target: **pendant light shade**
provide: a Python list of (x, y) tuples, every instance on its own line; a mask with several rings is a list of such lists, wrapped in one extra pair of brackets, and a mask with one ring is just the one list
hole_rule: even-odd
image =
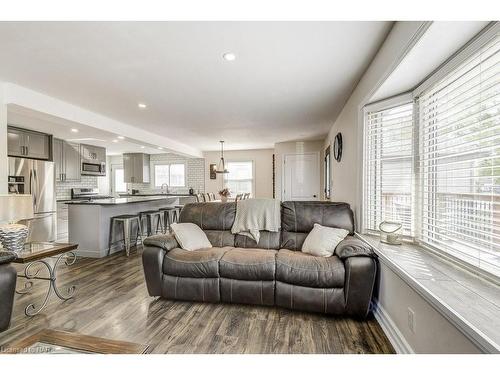
[(220, 141), (221, 145), (221, 157), (217, 167), (216, 173), (228, 173), (230, 172), (226, 169), (224, 157), (224, 151), (223, 149), (224, 141)]

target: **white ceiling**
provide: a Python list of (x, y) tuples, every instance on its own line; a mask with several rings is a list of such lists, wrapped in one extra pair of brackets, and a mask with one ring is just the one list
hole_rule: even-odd
[[(17, 84), (115, 119), (203, 150), (218, 150), (218, 139), (224, 139), (228, 149), (248, 149), (273, 147), (276, 142), (300, 139), (318, 139), (325, 135), (389, 31), (392, 22), (0, 22), (0, 80)], [(231, 63), (222, 59), (222, 53), (233, 51), (238, 58)], [(138, 102), (145, 102), (149, 108), (141, 111), (137, 106)]]
[(373, 102), (388, 98), (398, 94), (404, 93), (413, 89), (484, 28), (490, 23), (486, 21), (434, 21), (415, 45), (408, 53), (397, 67), (369, 100)]

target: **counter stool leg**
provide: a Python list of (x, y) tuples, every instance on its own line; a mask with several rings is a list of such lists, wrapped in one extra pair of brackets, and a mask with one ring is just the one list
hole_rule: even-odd
[(139, 218), (138, 217), (136, 218), (138, 227), (137, 228), (137, 233), (136, 240), (135, 244), (137, 248), (138, 239), (140, 238), (140, 241), (142, 245), (143, 239), (143, 235), (141, 222)]
[(124, 235), (125, 247), (127, 257), (129, 256), (130, 252), (130, 221), (131, 220), (127, 219), (123, 221), (123, 231)]
[(157, 216), (157, 222), (155, 234), (159, 233), (158, 232), (158, 228), (160, 229), (160, 233), (164, 233), (164, 223), (163, 216), (160, 212), (160, 214), (154, 216)]
[(108, 246), (108, 251), (107, 256), (111, 255), (110, 254), (112, 241), (113, 228), (114, 224), (114, 220), (112, 219), (111, 219), (109, 231)]

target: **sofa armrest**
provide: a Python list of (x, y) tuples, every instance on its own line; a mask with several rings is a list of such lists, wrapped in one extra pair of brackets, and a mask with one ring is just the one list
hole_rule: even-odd
[(163, 261), (166, 251), (159, 247), (150, 247), (145, 245), (144, 250), (142, 256), (143, 267), (145, 279), (149, 295), (153, 297), (154, 296), (161, 296), (161, 291), (163, 275), (162, 266), (163, 268)]
[(346, 314), (360, 318), (364, 318), (368, 315), (377, 273), (377, 262), (375, 258), (364, 256), (348, 257), (344, 262), (345, 270), (345, 283), (344, 288), (346, 308)]
[(335, 254), (341, 259), (345, 261), (347, 258), (356, 257), (376, 257), (375, 253), (372, 247), (361, 240), (352, 236), (348, 236), (343, 240), (339, 243), (335, 249)]
[(16, 259), (17, 259), (17, 254), (13, 252), (0, 250), (0, 264), (6, 264), (10, 263)]
[(13, 306), (15, 291), (17, 275), (15, 268), (11, 265), (5, 263), (0, 265), (0, 332), (4, 331), (9, 327)]
[(143, 245), (150, 247), (157, 247), (162, 249), (168, 252), (173, 249), (179, 247), (179, 245), (175, 238), (173, 234), (159, 234), (157, 235), (149, 236), (144, 240)]

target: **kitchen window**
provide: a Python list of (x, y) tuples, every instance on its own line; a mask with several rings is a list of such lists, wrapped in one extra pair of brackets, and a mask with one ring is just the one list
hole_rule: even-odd
[(489, 274), (500, 275), (500, 36), (493, 35), (485, 39), (466, 56), (462, 55), (460, 62), (445, 66), (448, 70), (434, 77), (431, 83), (424, 82), (413, 94), (412, 102), (377, 108), (377, 104), (366, 106), (365, 111), (364, 144), (363, 232), (377, 231), (379, 222), (387, 219), (403, 223), (403, 233), (425, 247), (439, 251)]
[(185, 164), (176, 163), (178, 164), (154, 164), (154, 183), (156, 188), (161, 188), (162, 184), (166, 184), (170, 187), (185, 187)]
[(238, 194), (250, 193), (250, 196), (254, 197), (254, 180), (253, 161), (230, 161), (226, 163), (226, 165), (229, 172), (230, 173), (224, 174), (224, 186), (229, 189), (232, 195), (235, 196)]

